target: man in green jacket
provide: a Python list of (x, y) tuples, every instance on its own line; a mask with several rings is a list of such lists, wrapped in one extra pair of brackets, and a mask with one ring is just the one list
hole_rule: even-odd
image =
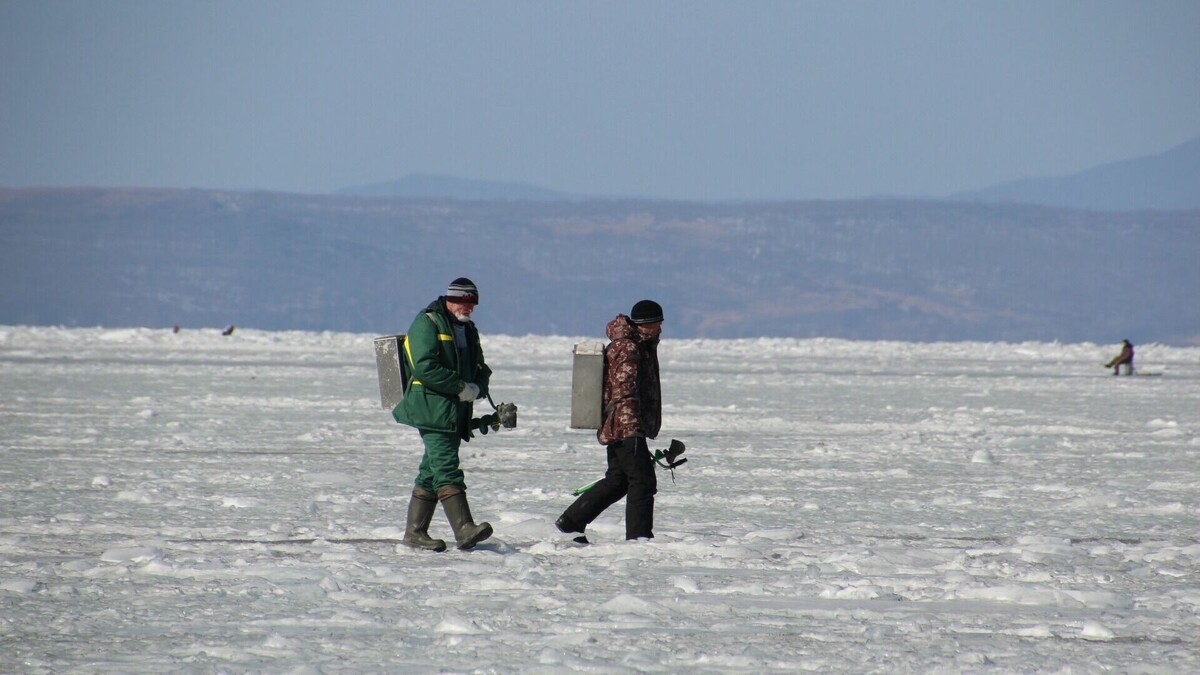
[(474, 523), (467, 500), (464, 474), (459, 465), (459, 445), (473, 437), (472, 428), (478, 428), (485, 433), (487, 425), (494, 420), (472, 418), (472, 401), (487, 397), (491, 370), (485, 363), (477, 330), (470, 317), (480, 299), (475, 284), (466, 278), (457, 278), (449, 285), (446, 295), (438, 298), (416, 316), (406, 336), (403, 351), (409, 378), (403, 398), (393, 411), (395, 421), (418, 428), (424, 445), (424, 451), (410, 502), (404, 543), (410, 547), (439, 551), (446, 549), (445, 541), (431, 538), (427, 532), (437, 501), (441, 503), (455, 535), (458, 548), (469, 549), (491, 536), (493, 530), (489, 523)]

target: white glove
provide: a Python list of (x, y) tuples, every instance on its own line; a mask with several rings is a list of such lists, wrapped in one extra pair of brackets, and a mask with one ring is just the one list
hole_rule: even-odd
[(479, 397), (480, 388), (476, 384), (468, 382), (464, 384), (463, 388), (458, 395), (460, 401), (467, 402), (473, 401)]

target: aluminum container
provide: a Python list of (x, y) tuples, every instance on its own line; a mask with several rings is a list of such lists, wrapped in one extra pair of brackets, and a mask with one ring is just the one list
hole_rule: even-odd
[(604, 344), (599, 342), (576, 343), (573, 350), (571, 401), (571, 428), (582, 429), (599, 429), (602, 421), (604, 362)]
[(390, 336), (377, 337), (374, 341), (380, 393), (382, 408), (392, 410), (403, 398), (408, 379), (403, 353), (405, 335), (394, 335)]

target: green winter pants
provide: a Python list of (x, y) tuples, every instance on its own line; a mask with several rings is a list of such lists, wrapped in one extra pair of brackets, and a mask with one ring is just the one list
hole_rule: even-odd
[(435, 492), (440, 488), (449, 485), (456, 485), (465, 490), (465, 477), (459, 465), (459, 448), (461, 441), (459, 434), (442, 432), (421, 430), (420, 434), (424, 445), (424, 452), (415, 484), (419, 486)]

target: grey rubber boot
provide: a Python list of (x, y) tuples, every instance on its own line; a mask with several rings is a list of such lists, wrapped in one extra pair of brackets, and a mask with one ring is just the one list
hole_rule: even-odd
[(403, 541), (405, 545), (412, 548), (430, 550), (440, 552), (448, 548), (444, 540), (431, 538), (427, 531), (437, 504), (437, 495), (433, 492), (420, 487), (414, 487), (408, 510), (406, 530)]
[(485, 522), (477, 525), (473, 520), (464, 490), (457, 486), (446, 486), (438, 489), (437, 494), (450, 524), (454, 532), (458, 548), (464, 550), (472, 548), (477, 544), (491, 536), (493, 532), (491, 525)]

